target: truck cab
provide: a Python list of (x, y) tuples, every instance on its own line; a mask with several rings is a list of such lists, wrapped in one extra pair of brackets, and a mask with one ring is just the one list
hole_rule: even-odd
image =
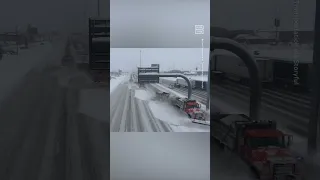
[(173, 104), (178, 107), (188, 115), (188, 117), (192, 119), (203, 120), (205, 119), (204, 115), (200, 108), (201, 108), (201, 105), (195, 100), (193, 100), (185, 98), (176, 97), (174, 100)]
[(268, 121), (264, 124), (260, 123), (244, 125), (242, 128), (238, 128), (238, 146), (237, 150), (239, 154), (252, 168), (260, 177), (260, 179), (284, 179), (288, 177), (299, 177), (300, 174), (298, 161), (292, 153), (291, 153), (289, 148), (292, 142), (292, 135), (288, 135), (277, 129), (273, 123)]

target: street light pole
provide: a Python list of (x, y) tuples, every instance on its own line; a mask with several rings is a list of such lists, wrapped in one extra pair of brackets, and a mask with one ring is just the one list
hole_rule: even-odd
[(141, 59), (141, 55), (142, 51), (140, 49), (140, 67), (142, 67)]
[(320, 71), (320, 60), (318, 60), (320, 56), (320, 33), (318, 33), (320, 29), (320, 11), (317, 9), (320, 8), (320, 2), (317, 0), (316, 6), (315, 21), (314, 32), (315, 32), (314, 36), (313, 57), (313, 69), (314, 67), (313, 76), (313, 93), (311, 114), (309, 122), (308, 131), (308, 152), (311, 156), (312, 155), (316, 152), (317, 148), (317, 138), (318, 122), (320, 102)]
[(98, 14), (98, 17), (100, 17), (100, 0), (98, 0), (97, 6), (98, 10), (97, 8), (98, 12), (97, 10)]

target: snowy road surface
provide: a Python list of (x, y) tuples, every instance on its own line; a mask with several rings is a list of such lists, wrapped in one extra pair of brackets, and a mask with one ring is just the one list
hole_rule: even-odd
[(155, 99), (155, 85), (146, 85), (146, 88), (140, 88), (134, 83), (123, 80), (110, 95), (110, 113), (111, 121), (110, 130), (113, 132), (172, 132), (170, 131), (179, 132), (210, 132), (210, 127), (208, 126), (192, 123), (190, 119), (176, 108), (170, 104), (166, 102)]
[(138, 87), (127, 82), (119, 84), (114, 94), (113, 92), (110, 100), (110, 111), (111, 119), (110, 130), (113, 132), (155, 132), (162, 131), (167, 132), (172, 131), (169, 125), (155, 118), (149, 108), (145, 100), (137, 98), (139, 95), (139, 90), (136, 97), (135, 91)]
[[(12, 71), (17, 73), (16, 80), (21, 80), (11, 89), (12, 93), (7, 95), (3, 100), (0, 109), (0, 175), (0, 179), (9, 179), (13, 180), (30, 179), (48, 180), (65, 179), (75, 180), (86, 179), (106, 179), (109, 177), (108, 168), (108, 154), (109, 146), (107, 141), (109, 141), (108, 124), (89, 115), (85, 112), (79, 112), (80, 92), (88, 87), (82, 75), (75, 69), (70, 69), (65, 67), (55, 66), (61, 63), (61, 57), (54, 59), (58, 54), (41, 55), (49, 59), (24, 59), (20, 56), (21, 64), (27, 65), (20, 71)], [(51, 67), (32, 68), (42, 64), (40, 62), (48, 63)], [(53, 52), (58, 52), (65, 48), (65, 44), (62, 43), (61, 49), (53, 49)], [(45, 46), (39, 49), (45, 50)], [(12, 62), (3, 62), (10, 64)], [(11, 73), (8, 69), (6, 72)]]
[(33, 47), (34, 48), (23, 50), (21, 51), (18, 56), (14, 55), (10, 56), (6, 56), (5, 58), (0, 61), (0, 80), (1, 84), (0, 89), (0, 105), (2, 100), (9, 95), (9, 93), (13, 91), (13, 89), (17, 87), (27, 73), (31, 71), (32, 69), (42, 67), (47, 64), (53, 63), (56, 59), (61, 59), (64, 52), (66, 41), (62, 39), (61, 41), (50, 43), (46, 43), (45, 45)]
[(121, 76), (112, 78), (110, 81), (110, 94), (114, 91), (117, 86), (122, 82), (129, 79), (129, 77), (124, 75)]

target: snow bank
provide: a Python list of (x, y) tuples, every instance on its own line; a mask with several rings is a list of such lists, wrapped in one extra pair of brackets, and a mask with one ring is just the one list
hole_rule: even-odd
[(1, 82), (0, 91), (0, 103), (11, 93), (16, 86), (20, 84), (26, 74), (32, 70), (36, 68), (41, 68), (48, 65), (53, 63), (55, 61), (61, 62), (61, 60), (65, 47), (65, 41), (61, 41), (54, 44), (48, 43), (43, 45), (35, 47), (31, 49), (21, 50), (18, 55), (7, 56), (0, 61), (0, 84)]
[(193, 80), (207, 82), (208, 80), (208, 76), (206, 75), (204, 75), (202, 80), (202, 76), (186, 76), (189, 78)]
[(175, 82), (177, 78), (171, 77), (161, 77), (160, 80), (162, 79), (167, 80), (174, 82)]
[(210, 127), (193, 123), (192, 122), (187, 116), (177, 109), (168, 103), (164, 102), (150, 101), (148, 104), (153, 114), (156, 118), (169, 124), (173, 131), (178, 132), (210, 132)]
[(149, 100), (155, 96), (151, 93), (147, 91), (143, 90), (135, 90), (135, 97), (142, 100)]
[(120, 76), (114, 79), (111, 79), (110, 82), (110, 95), (118, 85), (124, 81), (128, 79), (128, 76)]

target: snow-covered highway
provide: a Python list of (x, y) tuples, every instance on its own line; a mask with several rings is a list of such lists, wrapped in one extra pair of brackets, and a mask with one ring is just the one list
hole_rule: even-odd
[[(50, 43), (24, 50), (17, 56), (9, 56), (0, 61), (0, 107), (0, 179), (9, 179), (13, 180), (30, 179), (48, 180), (65, 179), (75, 180), (84, 179), (108, 179), (110, 174), (104, 170), (107, 168), (109, 144), (104, 142), (109, 139), (107, 116), (93, 116), (83, 103), (90, 103), (86, 99), (88, 90), (94, 90), (94, 94), (104, 89), (95, 86), (87, 75), (72, 65), (72, 56), (70, 60), (70, 48), (66, 38), (62, 38)], [(98, 107), (102, 104), (91, 103), (91, 107)], [(69, 61), (69, 66), (62, 66), (64, 61)]]
[(113, 132), (210, 132), (210, 127), (208, 126), (192, 123), (188, 117), (166, 101), (160, 101), (156, 99), (155, 92), (157, 89), (161, 89), (162, 86), (158, 84), (150, 84), (143, 88), (139, 88), (137, 84), (129, 81), (129, 76), (121, 76), (111, 80), (110, 89), (110, 115), (111, 121), (110, 130)]

